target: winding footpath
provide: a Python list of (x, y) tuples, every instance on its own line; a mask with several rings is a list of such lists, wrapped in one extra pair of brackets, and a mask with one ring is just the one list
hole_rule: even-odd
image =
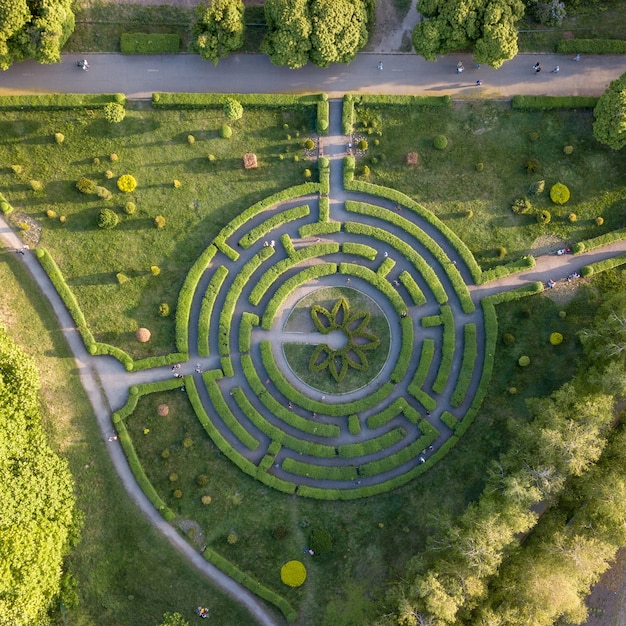
[[(325, 91), (333, 97), (352, 92), (452, 94), (456, 97), (507, 98), (515, 93), (600, 95), (610, 81), (626, 71), (625, 57), (588, 57), (578, 64), (557, 55), (543, 55), (544, 68), (561, 64), (559, 75), (535, 77), (529, 70), (536, 56), (520, 55), (498, 70), (483, 68), (479, 73), (485, 85), (478, 89), (474, 85), (479, 70), (468, 71), (470, 81), (461, 81), (453, 72), (459, 58), (471, 67), (470, 57), (441, 58), (439, 63), (430, 64), (413, 55), (384, 55), (384, 71), (375, 69), (380, 55), (362, 54), (349, 66), (334, 66), (326, 70), (309, 66), (298, 72), (272, 66), (266, 57), (236, 55), (223, 61), (215, 68), (193, 56), (126, 57), (119, 55), (89, 55), (91, 72), (76, 71), (75, 57), (69, 55), (59, 66), (41, 66), (31, 62), (19, 63), (0, 75), (0, 94), (52, 92), (56, 91), (89, 93), (122, 92), (133, 98), (145, 98), (155, 91), (281, 92), (285, 91), (306, 92)], [(50, 302), (75, 358), (81, 382), (90, 400), (105, 440), (115, 433), (110, 415), (126, 403), (129, 386), (171, 378), (170, 366), (129, 373), (112, 357), (89, 355), (69, 313), (34, 255), (27, 251), (21, 258)], [(130, 496), (149, 520), (177, 550), (219, 587), (247, 608), (260, 625), (273, 626), (284, 623), (253, 594), (206, 561), (154, 508), (136, 483), (119, 442), (113, 441), (107, 444), (113, 464)], [(575, 256), (539, 256), (535, 268), (482, 285), (472, 285), (468, 269), (459, 264), (459, 269), (476, 304), (484, 297), (533, 282), (563, 279), (585, 265), (626, 252), (626, 240)], [(334, 220), (347, 221), (355, 217), (344, 209), (346, 200), (359, 200), (394, 209), (392, 202), (344, 190), (343, 185), (342, 162), (350, 137), (341, 135), (341, 100), (331, 100), (329, 134), (320, 140), (320, 153), (331, 160), (331, 212)], [(200, 362), (203, 370), (217, 367), (217, 357), (203, 358), (192, 354), (180, 371), (183, 375), (195, 375), (196, 363)], [(21, 241), (0, 216), (0, 240), (4, 246), (18, 250), (22, 248)], [(454, 250), (435, 228), (419, 224), (454, 260)], [(198, 320), (200, 303), (195, 301), (191, 313), (192, 320)], [(396, 317), (389, 304), (381, 303), (388, 318)], [(463, 316), (458, 303), (452, 304), (455, 319)], [(189, 345), (197, 345), (197, 336), (191, 332)], [(400, 236), (402, 231), (389, 225), (390, 232)], [(440, 272), (440, 281), (448, 286), (448, 278)], [(473, 321), (482, 324), (479, 308)], [(460, 358), (457, 354), (453, 368), (460, 368)], [(397, 347), (388, 360), (393, 362), (397, 356)], [(440, 430), (445, 428), (438, 420), (434, 425)], [(476, 376), (471, 385), (479, 385)], [(198, 328), (194, 321), (189, 329)]]

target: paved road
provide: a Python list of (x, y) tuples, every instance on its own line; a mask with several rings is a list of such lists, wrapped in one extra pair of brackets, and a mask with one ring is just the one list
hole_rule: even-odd
[[(583, 56), (580, 62), (574, 62), (571, 55), (542, 54), (538, 55), (520, 54), (497, 70), (486, 66), (476, 69), (470, 55), (453, 55), (439, 58), (437, 62), (429, 62), (413, 54), (373, 54), (361, 53), (350, 65), (336, 64), (325, 69), (310, 65), (298, 70), (273, 66), (266, 55), (234, 55), (221, 61), (216, 67), (195, 55), (126, 56), (115, 54), (87, 55), (91, 68), (87, 73), (76, 66), (79, 55), (65, 55), (61, 64), (43, 66), (31, 61), (20, 62), (0, 74), (0, 95), (39, 93), (92, 93), (121, 92), (132, 98), (149, 98), (154, 91), (187, 92), (259, 93), (276, 92), (307, 93), (325, 91), (332, 97), (342, 96), (346, 92), (401, 94), (451, 95), (457, 98), (494, 98), (507, 99), (517, 94), (536, 95), (585, 95), (596, 96), (602, 94), (610, 82), (626, 71), (626, 55)], [(466, 70), (461, 74), (456, 74), (456, 63), (463, 60)], [(539, 59), (543, 72), (536, 74), (531, 69)], [(558, 64), (561, 70), (557, 75), (550, 72)], [(383, 70), (377, 70), (377, 63), (382, 60)], [(480, 88), (475, 85), (477, 79), (484, 81)]]

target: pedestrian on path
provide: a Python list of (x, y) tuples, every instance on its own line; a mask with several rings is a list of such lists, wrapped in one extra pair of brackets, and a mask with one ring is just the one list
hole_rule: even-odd
[(533, 65), (532, 69), (536, 71), (540, 66), (539, 60), (537, 63)]
[(476, 81), (476, 86), (481, 86), (483, 81), (479, 79), (479, 80)]
[(377, 66), (378, 70), (383, 70), (383, 65), (382, 61), (379, 61)]
[(464, 70), (464, 66), (462, 62), (460, 60), (457, 64), (456, 71), (457, 74), (459, 74), (463, 72)]
[(579, 54), (578, 52), (572, 60), (576, 62), (579, 62), (581, 58), (580, 52)]
[(538, 73), (541, 72), (541, 68), (542, 69), (538, 64), (535, 69), (535, 73), (538, 74)]
[(558, 73), (560, 70), (560, 66), (557, 65), (551, 72), (552, 73)]

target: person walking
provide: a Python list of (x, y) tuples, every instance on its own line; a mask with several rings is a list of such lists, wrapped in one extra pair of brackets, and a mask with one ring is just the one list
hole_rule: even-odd
[(540, 66), (539, 60), (537, 63), (532, 66), (532, 69), (535, 71), (537, 71), (537, 68), (541, 67)]
[(535, 73), (538, 74), (538, 73), (541, 72), (541, 68), (542, 69), (540, 65), (537, 65), (535, 68)]
[(460, 61), (457, 65), (456, 69), (456, 73), (459, 74), (463, 72), (464, 70), (464, 66), (462, 62)]
[(476, 81), (476, 86), (481, 86), (482, 84), (482, 79), (481, 81), (480, 79)]
[(552, 73), (558, 73), (560, 70), (560, 66), (557, 65), (551, 72)]
[(578, 52), (572, 60), (576, 62), (579, 62), (581, 58), (580, 52), (579, 54)]
[(379, 61), (377, 66), (378, 70), (383, 70), (383, 65), (382, 61)]

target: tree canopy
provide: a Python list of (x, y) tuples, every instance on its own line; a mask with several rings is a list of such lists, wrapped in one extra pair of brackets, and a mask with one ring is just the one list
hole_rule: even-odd
[(193, 31), (194, 39), (193, 48), (198, 51), (203, 58), (211, 61), (216, 65), (218, 61), (237, 49), (241, 48), (244, 42), (245, 23), (244, 18), (244, 6), (242, 0), (208, 0), (208, 2), (201, 2), (196, 9), (196, 20)]
[(597, 141), (607, 145), (613, 149), (618, 150), (626, 146), (626, 73), (612, 82), (607, 90), (600, 98), (594, 110), (595, 121), (593, 125), (593, 133)]
[(0, 68), (6, 70), (14, 62), (28, 58), (32, 58), (41, 63), (52, 63), (59, 62), (61, 49), (74, 30), (75, 22), (74, 15), (71, 9), (72, 0), (40, 0), (36, 2), (24, 0), (3, 0), (0, 4)]
[(332, 63), (349, 63), (366, 43), (368, 38), (369, 4), (363, 0), (266, 0), (265, 11), (268, 32), (260, 48), (264, 53), (268, 54), (275, 65), (285, 65), (293, 69), (302, 67), (309, 61), (321, 67), (325, 67)]
[(29, 626), (42, 623), (54, 597), (59, 593), (63, 558), (76, 535), (77, 525), (74, 509), (73, 481), (66, 462), (55, 454), (49, 447), (42, 427), (38, 398), (39, 382), (34, 362), (8, 338), (4, 329), (0, 326), (0, 625)]
[(490, 65), (496, 68), (501, 66), (503, 62), (512, 58), (517, 54), (517, 24), (525, 12), (522, 0), (418, 0), (417, 10), (426, 19), (417, 25), (413, 32), (413, 44), (416, 52), (428, 60), (436, 60), (436, 55), (473, 47), (476, 61)]

